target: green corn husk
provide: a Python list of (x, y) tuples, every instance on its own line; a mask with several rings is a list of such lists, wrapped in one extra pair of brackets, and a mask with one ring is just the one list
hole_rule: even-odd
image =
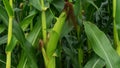
[(65, 11), (63, 11), (57, 20), (57, 21), (54, 26), (50, 34), (50, 37), (46, 47), (46, 52), (48, 59), (49, 60), (45, 63), (47, 64), (46, 67), (47, 68), (55, 68), (55, 56), (52, 55), (55, 53), (55, 52), (57, 45), (61, 32), (63, 26), (66, 19), (67, 15)]
[(50, 34), (50, 38), (47, 45), (46, 52), (48, 56), (48, 57), (52, 56), (55, 51), (59, 37), (60, 37), (61, 31), (64, 23), (67, 15), (66, 16), (66, 12), (62, 12), (58, 19), (57, 20), (57, 21)]

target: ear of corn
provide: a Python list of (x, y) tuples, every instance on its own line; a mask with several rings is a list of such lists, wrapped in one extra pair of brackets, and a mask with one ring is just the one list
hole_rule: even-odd
[(45, 12), (46, 8), (45, 10), (46, 7), (44, 5), (44, 0), (39, 1), (41, 2), (42, 12), (41, 16), (42, 20), (42, 29), (43, 39), (44, 45), (47, 45), (45, 46), (46, 50), (45, 52), (43, 45), (42, 48), (42, 53), (43, 55), (46, 68), (55, 68), (55, 56), (54, 58), (53, 53), (55, 53), (55, 48), (56, 50), (57, 45), (61, 32), (62, 28), (66, 18), (66, 12), (62, 12), (58, 19), (57, 20), (57, 21), (54, 26), (51, 32), (50, 33), (50, 37), (48, 43), (47, 40), (46, 25), (46, 16)]
[(66, 12), (62, 12), (58, 19), (57, 20), (57, 21), (54, 26), (50, 34), (50, 36), (49, 40), (47, 44), (46, 52), (49, 58), (50, 57), (51, 57), (55, 51), (57, 44), (59, 38), (61, 33), (62, 28), (66, 19)]
[(57, 20), (57, 21), (54, 26), (50, 33), (50, 37), (46, 47), (46, 52), (48, 59), (46, 62), (47, 66), (47, 68), (56, 68), (55, 65), (55, 56), (52, 55), (55, 53), (55, 52), (57, 45), (61, 32), (63, 26), (66, 19), (66, 12), (62, 12), (58, 19)]
[[(105, 68), (103, 67), (110, 68), (119, 68), (120, 66), (120, 57), (119, 59), (120, 51), (120, 12), (120, 4), (119, 6), (120, 0), (104, 0), (106, 1), (98, 0), (45, 0), (0, 0), (0, 67), (3, 68), (36, 68), (71, 68), (69, 67), (76, 68)], [(77, 29), (72, 28), (71, 25), (77, 26)], [(94, 24), (86, 21), (84, 20), (88, 20), (92, 22), (96, 22)], [(110, 30), (114, 29), (114, 31), (113, 32)], [(112, 9), (113, 11), (113, 16), (112, 13)], [(113, 37), (113, 33), (114, 35), (114, 40)], [(111, 8), (112, 6), (113, 4), (113, 8)], [(74, 23), (73, 25), (70, 23)], [(115, 49), (114, 47), (115, 44)]]

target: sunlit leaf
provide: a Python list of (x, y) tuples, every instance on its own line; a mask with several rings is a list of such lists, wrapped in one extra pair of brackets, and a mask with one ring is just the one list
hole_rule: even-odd
[(105, 62), (99, 57), (97, 56), (95, 56), (91, 58), (87, 63), (84, 68), (103, 68), (105, 66)]
[(98, 27), (93, 24), (89, 22), (84, 22), (85, 31), (88, 39), (90, 41), (90, 45), (91, 45), (95, 53), (101, 57), (101, 58), (105, 60), (106, 64), (106, 67), (109, 68), (119, 68), (120, 67), (119, 62), (120, 64), (120, 58), (117, 53), (113, 48), (109, 40), (106, 36), (102, 31), (98, 29)]

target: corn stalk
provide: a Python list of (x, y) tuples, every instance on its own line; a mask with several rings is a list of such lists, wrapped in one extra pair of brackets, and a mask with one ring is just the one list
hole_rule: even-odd
[(44, 44), (42, 45), (46, 45), (46, 51), (43, 46), (41, 47), (43, 56), (44, 58), (44, 60), (46, 68), (55, 68), (55, 56), (52, 55), (55, 53), (56, 46), (57, 48), (57, 43), (59, 39), (63, 25), (65, 21), (66, 17), (66, 12), (65, 11), (61, 13), (61, 14), (57, 20), (57, 21), (52, 30), (50, 34), (50, 37), (48, 42), (46, 41), (47, 37), (46, 32), (46, 18), (45, 13), (46, 9), (44, 5), (44, 0), (41, 0), (42, 14), (41, 13), (42, 23), (42, 28), (43, 40)]
[(41, 0), (42, 13), (41, 15), (42, 21), (42, 31), (44, 44), (46, 44), (46, 37), (47, 39), (46, 30), (46, 14), (45, 13), (46, 9), (44, 5), (44, 0)]
[[(11, 0), (9, 0), (9, 3), (8, 0), (3, 0), (3, 2), (5, 6), (5, 8), (7, 11), (9, 18), (8, 31), (8, 39), (6, 48), (9, 47), (10, 47), (10, 45), (12, 38), (12, 29), (13, 15), (13, 1)], [(12, 50), (8, 51), (6, 51), (7, 58), (6, 59), (6, 68), (10, 68), (11, 66), (11, 54)]]
[(42, 9), (41, 17), (42, 19), (42, 30), (43, 40), (43, 44), (40, 45), (42, 45), (41, 48), (44, 60), (45, 64), (45, 67), (47, 67), (47, 63), (46, 65), (47, 61), (47, 57), (46, 52), (44, 48), (44, 46), (46, 43), (47, 36), (46, 29), (46, 14), (45, 13), (46, 9), (44, 5), (44, 0), (40, 0), (41, 5)]
[[(114, 26), (113, 30), (114, 29), (113, 33), (114, 31), (114, 40), (116, 47), (116, 49), (119, 55), (120, 55), (120, 42), (119, 38), (120, 40), (120, 34), (119, 36), (120, 32), (119, 34), (120, 29), (119, 31), (120, 24), (118, 23), (120, 23), (119, 18), (120, 20), (119, 14), (120, 16), (119, 11), (120, 11), (119, 7), (120, 5), (118, 4), (119, 2), (119, 0), (113, 0), (113, 14), (114, 22), (113, 20)], [(117, 8), (117, 9), (116, 10), (116, 8)]]

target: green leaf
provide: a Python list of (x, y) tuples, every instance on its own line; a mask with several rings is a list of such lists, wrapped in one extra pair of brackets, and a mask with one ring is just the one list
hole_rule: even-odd
[(105, 62), (99, 57), (98, 56), (94, 56), (94, 57), (90, 59), (87, 63), (84, 68), (103, 68), (105, 66)]
[(4, 6), (5, 4), (5, 9), (6, 9), (9, 16), (13, 16), (14, 12), (13, 14), (13, 10), (11, 6), (10, 5), (8, 0), (3, 0)]
[(119, 14), (120, 10), (120, 7), (119, 9), (120, 5), (120, 3), (119, 5), (120, 0), (116, 0), (116, 10), (115, 17), (116, 27), (115, 27), (117, 30), (119, 39), (120, 41), (120, 19), (119, 21), (120, 17), (120, 12)]
[(21, 21), (23, 22), (20, 23), (22, 29), (25, 30), (33, 20), (34, 16), (38, 13), (34, 10), (33, 11), (32, 10), (28, 16), (24, 18), (25, 19)]
[(82, 8), (81, 4), (81, 0), (77, 0), (75, 3), (74, 10), (75, 16), (79, 16), (80, 15), (80, 11)]
[(0, 53), (0, 67), (5, 68), (6, 62), (5, 63), (6, 56), (5, 55)]
[(84, 22), (85, 32), (90, 43), (90, 44), (92, 47), (95, 53), (101, 57), (101, 58), (105, 60), (106, 64), (106, 68), (119, 68), (120, 67), (119, 62), (120, 64), (120, 58), (115, 50), (113, 49), (111, 44), (109, 40), (103, 32), (98, 29), (98, 27), (93, 24), (89, 22)]
[(52, 2), (54, 0), (47, 0), (48, 2)]
[(120, 55), (120, 20), (119, 22), (120, 17), (119, 14), (120, 16), (119, 10), (120, 12), (120, 7), (119, 9), (120, 6), (118, 2), (120, 2), (119, 0), (115, 0), (114, 2), (113, 0), (113, 12), (114, 22), (113, 20), (114, 24), (114, 29), (113, 27), (114, 31), (114, 40), (116, 47), (117, 45), (116, 49), (119, 55)]
[(35, 57), (34, 53), (35, 55), (34, 50), (31, 44), (27, 41), (21, 28), (16, 21), (14, 21), (13, 28), (13, 33), (17, 39), (20, 43), (22, 48), (26, 54), (28, 58), (28, 60), (31, 60), (30, 64), (31, 62), (32, 66), (31, 64), (32, 67), (30, 67), (33, 68), (33, 67), (36, 68), (37, 68), (36, 61), (35, 62)]
[(7, 52), (12, 52), (12, 51), (16, 45), (17, 41), (17, 40), (13, 34), (10, 44), (6, 47), (6, 52), (9, 51)]
[(98, 8), (96, 4), (95, 5), (94, 0), (87, 0), (87, 2), (91, 4), (98, 10)]
[(67, 35), (68, 35), (69, 32), (72, 31), (73, 28), (72, 25), (71, 26), (67, 20), (63, 26), (61, 34), (62, 32), (61, 37), (61, 38)]
[[(84, 57), (83, 49), (82, 48), (78, 48), (78, 57), (79, 67), (82, 68), (83, 66), (82, 65)], [(79, 43), (79, 45), (80, 45), (80, 44)]]
[(63, 49), (65, 53), (70, 59), (70, 61), (73, 61), (69, 63), (72, 63), (72, 66), (75, 68), (79, 68), (79, 64), (77, 60), (78, 60), (77, 57), (75, 50), (76, 49), (71, 48), (73, 47), (69, 48), (65, 46), (63, 46)]
[[(38, 20), (35, 25), (32, 31), (28, 34), (27, 39), (35, 48), (36, 43), (37, 45), (39, 41), (39, 35), (41, 30), (40, 26), (41, 28), (41, 26), (40, 22), (39, 24), (40, 20)], [(29, 62), (31, 61), (29, 60), (28, 60), (25, 53), (23, 51), (21, 57), (19, 64), (18, 63), (18, 68), (24, 68), (22, 67), (27, 66), (31, 65), (28, 63), (29, 65), (27, 65), (27, 60)]]
[(22, 49), (22, 52), (20, 60), (18, 65), (17, 68), (25, 68), (27, 61), (26, 55)]
[(2, 33), (5, 29), (4, 25), (2, 23), (0, 26), (0, 33)]
[(7, 43), (7, 35), (3, 35), (5, 36), (0, 37), (0, 45), (6, 43)]
[(30, 4), (34, 7), (40, 11), (42, 10), (41, 3), (40, 5), (40, 0), (29, 0)]
[(35, 25), (32, 31), (28, 34), (27, 39), (34, 47), (36, 43), (36, 40), (37, 42), (39, 38), (39, 34), (41, 33), (41, 26), (40, 21), (42, 20), (38, 20)]
[(64, 6), (64, 0), (55, 0), (50, 4), (53, 4), (56, 9), (60, 12), (63, 10)]
[(46, 12), (46, 19), (47, 27), (49, 28), (51, 25), (53, 21), (54, 17), (54, 16), (50, 9), (49, 8)]
[(7, 25), (8, 20), (8, 16), (6, 11), (0, 4), (0, 20), (1, 18), (5, 25), (6, 24)]
[[(27, 56), (29, 61), (30, 60), (31, 62), (30, 62), (31, 63), (31, 68), (37, 68), (37, 64), (36, 64), (35, 55), (34, 54), (36, 54), (34, 53), (34, 50), (31, 44), (26, 39), (23, 32), (20, 26), (15, 20), (13, 21), (13, 35), (16, 37), (17, 40), (20, 42), (22, 48)], [(0, 12), (0, 17), (4, 22), (3, 22), (5, 24), (5, 26), (8, 26), (8, 18), (7, 15), (5, 14), (6, 11), (4, 10), (4, 8), (0, 7), (0, 9), (2, 12)], [(3, 12), (3, 13), (2, 12)]]

